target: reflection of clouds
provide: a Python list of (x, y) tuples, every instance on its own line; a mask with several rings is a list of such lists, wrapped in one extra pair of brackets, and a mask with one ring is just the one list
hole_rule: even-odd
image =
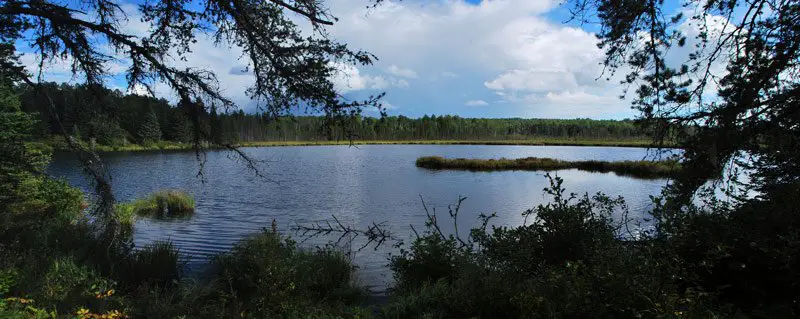
[[(268, 160), (264, 171), (272, 182), (258, 179), (227, 158), (228, 152), (207, 151), (206, 184), (195, 178), (198, 167), (193, 152), (149, 152), (109, 155), (114, 185), (121, 201), (162, 188), (181, 188), (197, 195), (199, 213), (187, 223), (149, 223), (136, 226), (137, 246), (159, 239), (171, 239), (183, 252), (194, 256), (193, 262), (202, 262), (203, 258), (227, 249), (243, 237), (258, 232), (275, 218), (280, 230), (287, 230), (290, 226), (328, 220), (335, 214), (343, 223), (363, 228), (373, 222), (386, 222), (386, 228), (407, 242), (413, 235), (410, 224), (420, 231), (424, 231), (425, 215), (420, 199), (420, 194), (430, 209), (435, 209), (444, 231), (450, 233), (455, 229), (448, 215), (447, 205), (455, 203), (459, 195), (466, 197), (459, 215), (459, 232), (466, 237), (470, 228), (478, 225), (478, 214), (498, 212), (493, 224), (512, 227), (522, 224), (524, 211), (552, 200), (541, 191), (549, 185), (544, 172), (516, 171), (491, 172), (435, 171), (416, 168), (414, 162), (418, 156), (439, 155), (447, 157), (484, 158), (539, 156), (572, 160), (585, 159), (629, 160), (643, 158), (645, 149), (623, 148), (439, 145), (369, 145), (354, 147), (343, 146), (248, 148), (247, 152), (256, 158)], [(552, 172), (563, 179), (568, 192), (593, 194), (600, 190), (610, 196), (623, 195), (634, 213), (649, 202), (648, 196), (657, 194), (664, 184), (663, 180), (649, 181), (617, 176), (612, 173), (590, 173), (574, 170)], [(382, 289), (381, 285), (392, 278), (385, 278), (386, 254), (394, 250), (388, 245), (377, 250), (367, 248), (354, 256), (364, 283)], [(55, 158), (49, 170), (86, 190), (92, 189), (74, 164), (74, 158)], [(331, 235), (304, 242), (304, 247), (323, 245), (339, 236)], [(363, 235), (354, 245), (363, 244)]]
[[(590, 197), (600, 192), (611, 198), (621, 196), (625, 199), (630, 211), (628, 218), (640, 220), (647, 215), (646, 213), (651, 208), (650, 195), (657, 195), (665, 184), (666, 180), (644, 180), (618, 176), (612, 173), (590, 173), (577, 170), (563, 170), (550, 172), (553, 177), (558, 176), (564, 180), (563, 186), (568, 194), (575, 193), (580, 197), (587, 193)], [(491, 206), (498, 208), (498, 217), (494, 224), (498, 226), (505, 226), (514, 227), (522, 224), (525, 220), (520, 214), (526, 210), (534, 208), (538, 205), (549, 203), (552, 199), (551, 195), (544, 194), (543, 189), (550, 186), (544, 172), (503, 172), (510, 174), (502, 178), (508, 187), (504, 189), (503, 196), (487, 196), (489, 202), (481, 205)], [(621, 212), (617, 212), (613, 217), (618, 220), (622, 219)], [(524, 175), (516, 181), (513, 175)], [(494, 173), (474, 173), (477, 174), (498, 174)], [(535, 176), (525, 176), (525, 174), (534, 174)], [(498, 207), (505, 208), (501, 212)]]

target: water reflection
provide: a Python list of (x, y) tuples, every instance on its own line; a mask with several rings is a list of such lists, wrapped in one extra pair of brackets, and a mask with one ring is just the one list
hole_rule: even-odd
[[(371, 145), (355, 147), (339, 146), (248, 148), (246, 153), (264, 161), (261, 166), (267, 180), (257, 178), (244, 167), (228, 158), (228, 152), (208, 151), (203, 180), (196, 178), (199, 167), (193, 152), (112, 153), (104, 156), (113, 177), (113, 187), (118, 200), (130, 200), (164, 188), (178, 188), (192, 193), (197, 201), (196, 215), (190, 220), (173, 222), (140, 220), (136, 224), (135, 241), (138, 246), (157, 240), (171, 240), (198, 263), (218, 252), (228, 249), (244, 236), (257, 232), (275, 219), (283, 231), (297, 224), (306, 224), (329, 219), (335, 214), (344, 224), (365, 228), (373, 222), (384, 222), (396, 235), (411, 236), (410, 224), (421, 230), (426, 220), (420, 197), (440, 214), (447, 216), (447, 206), (462, 196), (466, 197), (460, 215), (460, 232), (464, 234), (477, 223), (478, 213), (498, 212), (495, 224), (512, 226), (522, 224), (522, 211), (549, 200), (541, 191), (548, 184), (542, 172), (505, 171), (500, 172), (432, 171), (415, 167), (414, 162), (418, 156), (437, 155), (451, 157), (483, 158), (539, 156), (570, 160), (639, 160), (649, 155), (646, 149), (622, 148), (547, 146), (414, 145)], [(650, 204), (649, 196), (657, 194), (666, 181), (633, 179), (609, 173), (591, 173), (566, 169), (556, 173), (564, 179), (567, 191), (579, 193), (600, 191), (612, 196), (623, 195), (634, 212), (646, 211)], [(380, 292), (390, 277), (385, 268), (390, 245), (375, 250), (368, 248), (354, 255), (362, 281)], [(56, 156), (49, 170), (51, 174), (63, 177), (87, 191), (89, 187), (69, 153)], [(306, 245), (321, 245), (332, 238), (315, 238)]]

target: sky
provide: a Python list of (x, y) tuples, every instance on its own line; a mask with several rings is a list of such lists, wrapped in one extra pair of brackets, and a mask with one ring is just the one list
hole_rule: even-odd
[[(502, 0), (386, 1), (375, 8), (367, 9), (368, 0), (327, 0), (326, 4), (339, 21), (327, 30), (333, 38), (349, 45), (351, 49), (367, 50), (380, 59), (370, 66), (342, 66), (333, 81), (343, 95), (353, 99), (382, 92), (386, 93), (383, 103), (389, 114), (419, 117), (428, 114), (451, 114), (467, 117), (579, 118), (611, 119), (633, 118), (636, 114), (630, 107), (630, 100), (619, 99), (624, 90), (617, 77), (606, 81), (600, 62), (604, 53), (597, 47), (592, 25), (584, 26), (566, 22), (568, 9), (560, 5), (561, 0)], [(255, 108), (244, 91), (252, 82), (252, 75), (240, 71), (247, 65), (238, 48), (215, 47), (211, 39), (201, 37), (187, 61), (193, 66), (207, 68), (216, 73), (225, 94), (248, 113)], [(56, 63), (44, 70), (45, 80), (70, 81), (68, 63)], [(146, 31), (147, 26), (140, 22), (133, 3), (124, 6), (130, 18), (124, 29), (135, 34)], [(111, 76), (110, 86), (123, 89), (127, 86), (122, 76)], [(126, 67), (122, 62), (109, 65), (111, 74), (122, 74)], [(35, 56), (26, 53), (22, 60), (35, 70)], [(175, 99), (164, 85), (155, 92), (169, 99)], [(367, 110), (367, 114), (377, 114), (376, 110)]]

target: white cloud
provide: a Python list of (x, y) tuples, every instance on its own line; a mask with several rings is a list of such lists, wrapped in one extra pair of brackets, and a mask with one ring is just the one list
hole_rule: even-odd
[[(500, 0), (482, 1), (477, 5), (455, 0), (427, 2), (387, 1), (373, 9), (365, 10), (363, 0), (327, 0), (326, 4), (339, 19), (328, 31), (333, 38), (347, 44), (351, 49), (369, 51), (379, 58), (372, 67), (337, 64), (337, 71), (332, 79), (336, 89), (345, 94), (365, 90), (387, 91), (394, 102), (403, 105), (430, 105), (428, 109), (408, 107), (402, 110), (423, 113), (459, 113), (467, 105), (504, 104), (502, 108), (484, 108), (480, 110), (512, 110), (502, 116), (557, 116), (580, 117), (587, 116), (608, 117), (607, 114), (631, 114), (628, 102), (616, 98), (622, 91), (617, 79), (601, 80), (603, 52), (597, 48), (595, 36), (587, 31), (552, 21), (545, 14), (559, 4), (560, 0)], [(243, 91), (253, 83), (252, 73), (240, 71), (247, 65), (247, 59), (240, 60), (240, 48), (216, 47), (212, 39), (203, 37), (195, 44), (186, 62), (172, 61), (179, 66), (190, 65), (208, 69), (216, 74), (225, 93), (241, 105), (252, 104)], [(140, 22), (138, 13), (128, 12), (130, 31), (139, 34), (145, 32), (149, 26)], [(311, 29), (301, 16), (293, 17), (306, 31)], [(157, 94), (170, 93), (164, 85), (160, 85)], [(415, 79), (427, 79), (421, 86)]]
[(391, 81), (381, 76), (377, 76), (373, 77), (366, 75), (361, 77), (365, 82), (369, 82), (370, 83), (369, 88), (377, 90), (381, 90), (386, 89), (386, 88), (391, 86)]
[(367, 87), (367, 83), (372, 78), (361, 76), (359, 69), (353, 66), (344, 64), (336, 64), (337, 71), (332, 79), (335, 89), (341, 92), (346, 92), (356, 90), (361, 90)]
[[(74, 77), (72, 73), (72, 59), (64, 59), (56, 57), (51, 60), (45, 62), (42, 66), (42, 81), (67, 82), (80, 82), (86, 79), (79, 77)], [(34, 53), (23, 53), (20, 57), (20, 63), (25, 66), (27, 71), (36, 77), (39, 75), (40, 57)], [(104, 68), (106, 75), (111, 76), (117, 76), (122, 74), (127, 70), (128, 66), (124, 60), (112, 60), (105, 63)]]
[(549, 92), (543, 97), (550, 102), (558, 104), (563, 104), (577, 106), (583, 105), (590, 106), (612, 105), (618, 101), (618, 99), (610, 96), (602, 96), (579, 91), (581, 92), (572, 92), (567, 91), (558, 93)]
[(484, 86), (509, 103), (527, 106), (536, 116), (588, 116), (593, 114), (603, 118), (605, 114), (616, 114), (630, 111), (628, 102), (619, 100), (618, 96), (622, 91), (617, 77), (608, 81), (599, 78), (602, 73), (601, 63), (603, 58), (603, 52), (597, 47), (595, 35), (580, 29), (553, 24), (543, 20), (534, 18), (521, 18), (511, 22), (496, 33), (494, 38), (500, 46), (504, 47), (503, 53), (510, 67), (484, 82)]
[(368, 89), (375, 90), (385, 90), (389, 88), (405, 88), (410, 85), (406, 80), (393, 77), (383, 76), (373, 76), (361, 73), (360, 69), (352, 65), (338, 63), (335, 64), (337, 71), (332, 80), (337, 91), (344, 93)]
[(484, 106), (489, 105), (489, 103), (483, 100), (470, 100), (466, 102), (465, 101), (465, 105), (470, 106)]
[(415, 79), (417, 78), (417, 73), (414, 71), (410, 69), (405, 68), (401, 68), (395, 65), (390, 65), (387, 69), (389, 73), (397, 76)]
[[(622, 90), (618, 85), (618, 80), (606, 81), (598, 78), (602, 73), (603, 52), (597, 48), (595, 35), (584, 30), (549, 21), (543, 14), (558, 5), (558, 1), (503, 0), (483, 1), (477, 5), (456, 1), (416, 3), (406, 2), (387, 2), (366, 14), (361, 11), (362, 5), (351, 0), (332, 0), (330, 7), (341, 20), (330, 30), (332, 34), (355, 48), (368, 50), (380, 58), (376, 65), (399, 77), (402, 70), (418, 70), (412, 74), (431, 79), (431, 85), (410, 90), (429, 90), (432, 94), (453, 94), (438, 87), (456, 81), (460, 85), (481, 86), (485, 91), (462, 92), (488, 103), (493, 93), (507, 103), (528, 107), (541, 113), (545, 104), (551, 107), (582, 102), (603, 102), (584, 107), (588, 110), (601, 105), (612, 113), (629, 112), (628, 103), (617, 99)], [(572, 111), (580, 116), (581, 106)], [(454, 79), (449, 81), (436, 81), (444, 78)], [(590, 101), (589, 95), (598, 97)]]
[(149, 96), (151, 95), (147, 88), (140, 84), (138, 84), (126, 90), (126, 94), (132, 94), (145, 96)]
[(511, 70), (499, 76), (493, 80), (483, 83), (487, 88), (498, 91), (509, 90), (527, 90), (539, 92), (549, 92), (577, 88), (578, 84), (574, 74), (563, 70), (544, 70), (531, 69), (527, 70)]

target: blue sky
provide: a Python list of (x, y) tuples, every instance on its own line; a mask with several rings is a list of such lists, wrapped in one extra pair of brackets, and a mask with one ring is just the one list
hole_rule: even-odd
[[(346, 97), (356, 98), (381, 92), (387, 92), (384, 102), (390, 113), (416, 117), (426, 114), (455, 114), (466, 117), (580, 118), (615, 119), (634, 117), (629, 102), (618, 98), (622, 91), (618, 77), (609, 81), (600, 78), (602, 52), (597, 48), (592, 26), (563, 23), (569, 14), (558, 0), (424, 1), (388, 1), (373, 9), (365, 9), (367, 0), (327, 0), (327, 4), (340, 21), (327, 30), (332, 36), (356, 49), (362, 49), (378, 55), (379, 60), (372, 66), (340, 66), (340, 75), (333, 80)], [(247, 64), (247, 60), (238, 60), (240, 49), (215, 47), (210, 39), (201, 39), (188, 59), (189, 64), (210, 69), (218, 75), (224, 92), (248, 112), (254, 108), (243, 92), (252, 81), (252, 75), (236, 72)], [(69, 81), (68, 62), (52, 64), (46, 71), (46, 80)], [(124, 27), (134, 34), (146, 31), (147, 26), (139, 22), (134, 4), (125, 7), (131, 21)], [(122, 74), (126, 66), (123, 60), (109, 65), (110, 72)], [(126, 85), (121, 75), (110, 79), (110, 85), (124, 89)], [(172, 93), (163, 85), (155, 93), (170, 99)], [(30, 54), (22, 59), (33, 66), (34, 57)]]

